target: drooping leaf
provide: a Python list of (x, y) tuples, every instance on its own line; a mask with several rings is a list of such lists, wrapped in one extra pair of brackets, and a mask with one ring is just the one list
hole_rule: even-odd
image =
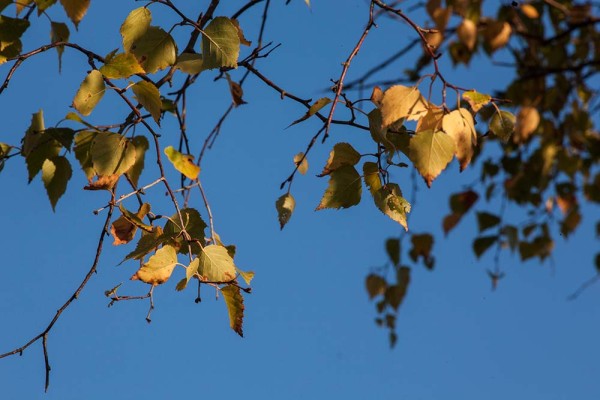
[(227, 306), (231, 328), (243, 338), (243, 323), (244, 311), (245, 307), (243, 298), (240, 287), (229, 285), (221, 289), (221, 292)]
[(486, 51), (490, 54), (503, 47), (507, 44), (510, 39), (512, 33), (512, 29), (509, 23), (502, 21), (488, 21), (483, 31), (484, 43), (484, 47)]
[[(70, 32), (67, 25), (63, 23), (51, 21), (51, 43), (64, 42), (69, 42)], [(59, 73), (61, 72), (62, 64), (62, 55), (64, 51), (64, 46), (56, 46), (56, 49), (58, 54), (59, 66)]]
[(491, 100), (491, 96), (486, 94), (480, 93), (474, 90), (464, 92), (462, 96), (464, 100), (468, 102), (474, 112), (478, 112), (481, 108), (487, 105)]
[(365, 282), (368, 295), (370, 300), (380, 295), (384, 294), (387, 287), (387, 283), (385, 279), (379, 275), (373, 274), (369, 274), (367, 277)]
[(42, 14), (43, 12), (44, 11), (54, 4), (55, 4), (57, 0), (35, 0), (35, 3), (38, 9), (38, 16)]
[(473, 242), (473, 250), (478, 259), (498, 240), (498, 236), (488, 236), (480, 237), (476, 238)]
[(363, 165), (363, 175), (365, 183), (369, 190), (372, 196), (375, 196), (382, 187), (381, 180), (379, 174), (379, 168), (376, 163), (372, 162), (365, 162)]
[(117, 133), (103, 132), (97, 132), (92, 141), (90, 152), (94, 169), (97, 175), (120, 175), (128, 171), (131, 166), (135, 163), (136, 157), (136, 151), (134, 146), (128, 139)]
[(276, 202), (276, 208), (278, 213), (278, 217), (280, 225), (280, 229), (283, 229), (290, 219), (294, 210), (295, 206), (295, 201), (293, 197), (290, 193), (288, 193), (281, 196)]
[(96, 132), (90, 131), (81, 131), (76, 134), (74, 138), (75, 145), (74, 150), (75, 156), (79, 162), (88, 180), (91, 180), (95, 174), (93, 166), (92, 156), (90, 151)]
[(347, 208), (355, 205), (360, 202), (362, 188), (360, 176), (354, 167), (350, 165), (345, 165), (333, 171), (330, 175), (329, 184), (316, 210), (331, 208), (337, 209), (342, 208)]
[(67, 15), (72, 21), (76, 28), (85, 15), (90, 5), (90, 0), (60, 0), (61, 3)]
[(385, 186), (381, 187), (374, 196), (375, 203), (379, 210), (393, 220), (399, 223), (408, 232), (407, 219), (406, 214), (410, 212), (411, 207), (410, 203), (403, 198), (401, 191), (398, 185), (393, 183), (390, 183)]
[(503, 111), (497, 112), (493, 115), (489, 123), (489, 130), (498, 137), (505, 143), (507, 143), (513, 133), (515, 129), (516, 118), (513, 114), (507, 111)]
[(118, 204), (122, 215), (112, 223), (110, 231), (114, 238), (113, 245), (119, 245), (128, 243), (133, 239), (138, 228), (141, 228), (150, 233), (153, 233), (155, 227), (143, 223), (142, 219), (147, 215), (150, 210), (150, 206), (147, 202), (141, 205), (135, 214), (127, 210), (122, 204)]
[(501, 222), (501, 219), (496, 215), (486, 212), (477, 212), (477, 220), (479, 232), (481, 232), (497, 225)]
[(131, 47), (131, 51), (136, 57), (140, 64), (147, 73), (155, 73), (175, 64), (177, 57), (177, 47), (171, 35), (159, 27), (150, 26), (140, 37), (136, 38)]
[(430, 188), (432, 182), (448, 164), (453, 158), (455, 151), (455, 144), (453, 138), (442, 132), (436, 132), (432, 130), (428, 130), (415, 135), (411, 138), (409, 146), (411, 160)]
[(184, 52), (178, 56), (176, 62), (175, 67), (185, 73), (192, 75), (199, 74), (203, 69), (203, 60), (201, 54), (186, 52)]
[(361, 156), (350, 144), (346, 143), (337, 143), (331, 152), (327, 162), (321, 174), (321, 176), (327, 175), (343, 166), (352, 166), (357, 164), (360, 160)]
[(477, 39), (477, 28), (476, 24), (472, 20), (465, 18), (462, 22), (457, 29), (457, 35), (461, 43), (469, 50), (473, 50), (475, 46)]
[(396, 311), (402, 303), (405, 297), (410, 281), (410, 268), (406, 267), (402, 267), (398, 270), (397, 277), (397, 284), (392, 286), (388, 286), (385, 292), (385, 299), (388, 304)]
[(400, 262), (400, 240), (396, 238), (389, 238), (388, 240), (387, 238), (385, 245), (387, 254), (391, 261), (392, 261), (393, 265), (397, 266)]
[(455, 143), (455, 154), (460, 163), (460, 170), (463, 171), (470, 162), (474, 152), (474, 147), (477, 143), (477, 134), (475, 130), (473, 117), (466, 109), (460, 108), (444, 116), (442, 126), (443, 130), (450, 136), (452, 137)]
[(90, 115), (93, 110), (104, 95), (106, 87), (101, 72), (97, 70), (92, 70), (86, 77), (82, 83), (73, 101), (73, 107), (83, 115), (86, 116)]
[(120, 53), (109, 59), (99, 70), (107, 79), (122, 79), (127, 78), (135, 74), (143, 73), (145, 72), (139, 63), (136, 57), (131, 53)]
[(57, 156), (50, 159), (45, 160), (42, 167), (42, 179), (53, 209), (54, 210), (59, 199), (66, 191), (67, 184), (72, 175), (72, 170), (69, 162), (64, 156)]
[(175, 149), (171, 146), (169, 146), (164, 149), (164, 152), (167, 156), (169, 160), (173, 165), (175, 169), (188, 178), (192, 180), (196, 180), (200, 171), (200, 167), (194, 164), (192, 155), (186, 155), (181, 153)]
[(160, 125), (161, 107), (162, 103), (159, 90), (154, 84), (146, 81), (140, 81), (132, 86), (132, 89), (138, 102), (151, 114), (156, 123)]
[(241, 28), (237, 19), (232, 19), (230, 20), (236, 28), (237, 30), (239, 40), (241, 45), (250, 46), (251, 46), (252, 42), (248, 40), (247, 39), (244, 35), (243, 31)]
[[(198, 272), (200, 264), (200, 259), (198, 258), (193, 259), (191, 262), (187, 267), (186, 270), (186, 281), (185, 279), (186, 285)], [(184, 285), (183, 288), (178, 289), (181, 290), (186, 287)]]
[(13, 147), (5, 143), (0, 143), (0, 172), (1, 172), (4, 166), (6, 159), (9, 155), (10, 151)]
[(391, 87), (385, 91), (382, 100), (382, 104), (380, 108), (382, 117), (382, 128), (386, 128), (402, 118), (410, 120), (417, 120), (427, 112), (428, 108), (427, 102), (421, 94), (417, 87), (408, 87), (400, 85), (396, 85)]
[[(192, 241), (190, 245), (192, 253), (197, 254), (200, 252), (200, 245), (196, 241), (203, 245), (205, 236), (204, 231), (207, 226), (196, 209), (190, 208), (181, 209), (181, 215), (183, 219), (184, 227), (185, 231), (190, 235)], [(185, 254), (189, 251), (187, 242), (183, 236), (182, 233), (181, 223), (178, 214), (173, 214), (165, 225), (164, 230), (164, 234), (169, 236), (174, 239), (174, 244), (180, 253)]]
[(445, 234), (455, 227), (462, 218), (469, 210), (477, 200), (479, 196), (476, 192), (469, 190), (464, 192), (453, 194), (450, 198), (450, 205), (451, 213), (444, 218), (443, 223), (443, 229)]
[(422, 257), (425, 265), (430, 269), (433, 268), (434, 261), (432, 255), (431, 255), (434, 242), (434, 237), (430, 234), (414, 234), (411, 238), (412, 247), (409, 252), (409, 255), (414, 262), (416, 262)]
[(231, 79), (229, 74), (228, 73), (224, 76), (226, 76), (228, 82), (230, 93), (232, 97), (233, 104), (237, 107), (243, 104), (248, 104), (243, 99), (243, 89), (241, 85), (241, 84), (236, 82)]
[(149, 147), (148, 139), (144, 136), (136, 136), (131, 139), (131, 142), (135, 149), (136, 158), (135, 162), (131, 168), (125, 173), (136, 187), (138, 184), (139, 178), (144, 168), (145, 160), (145, 154)]
[(147, 224), (143, 222), (143, 218), (150, 212), (151, 208), (150, 203), (143, 203), (135, 214), (125, 208), (121, 202), (119, 205), (119, 209), (121, 212), (123, 217), (138, 228), (139, 228), (149, 233), (153, 232), (154, 226)]
[(233, 260), (225, 247), (218, 245), (210, 245), (203, 248), (199, 256), (200, 262), (199, 273), (203, 280), (211, 282), (228, 282), (236, 278), (236, 269)]
[(150, 26), (152, 19), (151, 11), (146, 7), (141, 7), (131, 11), (121, 26), (120, 31), (122, 38), (123, 48), (126, 52), (130, 52), (133, 43), (144, 35)]
[(215, 17), (208, 25), (205, 29), (202, 35), (202, 56), (203, 62), (202, 69), (204, 70), (225, 67), (232, 68), (236, 68), (240, 49), (240, 40), (238, 34), (238, 30), (228, 17)]
[(28, 171), (28, 181), (31, 182), (41, 169), (45, 161), (58, 156), (62, 145), (50, 135), (46, 134), (43, 115), (43, 111), (42, 110), (33, 114), (30, 126), (27, 131), (22, 141), (23, 143), (21, 151), (21, 155), (25, 157)]
[(177, 263), (177, 254), (175, 249), (172, 246), (166, 245), (157, 250), (155, 254), (149, 258), (148, 262), (142, 265), (140, 269), (131, 277), (131, 280), (140, 280), (145, 283), (155, 286), (166, 282), (170, 277)]
[(301, 153), (296, 154), (293, 159), (294, 163), (298, 168), (298, 172), (299, 172), (303, 175), (305, 175), (308, 170), (308, 163), (307, 158), (302, 151)]
[(307, 112), (300, 118), (292, 122), (287, 128), (306, 120), (317, 113), (324, 107), (332, 101), (330, 98), (324, 97), (325, 98), (321, 98), (312, 104)]

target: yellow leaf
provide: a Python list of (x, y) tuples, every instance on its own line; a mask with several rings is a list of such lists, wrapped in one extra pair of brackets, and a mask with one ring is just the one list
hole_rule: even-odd
[(221, 289), (226, 305), (227, 305), (230, 322), (230, 327), (243, 338), (243, 325), (244, 309), (245, 309), (243, 296), (242, 296), (240, 288), (236, 286), (229, 285)]
[(276, 209), (278, 213), (278, 218), (280, 223), (280, 227), (282, 230), (290, 219), (294, 210), (295, 206), (295, 201), (291, 194), (288, 193), (281, 196), (276, 202)]
[(428, 109), (427, 101), (423, 97), (417, 87), (408, 87), (400, 85), (396, 85), (391, 87), (384, 92), (381, 108), (382, 120), (382, 129), (388, 127), (400, 119), (405, 118), (409, 120), (417, 120), (427, 113)]
[(455, 153), (460, 163), (460, 171), (464, 170), (471, 160), (474, 152), (474, 147), (477, 142), (477, 137), (474, 125), (474, 121), (472, 116), (465, 108), (460, 108), (443, 117), (442, 129), (455, 140)]
[(171, 246), (166, 245), (161, 248), (149, 259), (147, 263), (143, 264), (139, 270), (131, 277), (131, 280), (140, 280), (145, 283), (155, 286), (166, 282), (170, 277), (177, 263), (177, 257), (176, 250)]
[(90, 0), (60, 0), (60, 4), (61, 3), (67, 15), (71, 20), (76, 27), (83, 18), (87, 11), (90, 5)]
[(194, 164), (193, 161), (194, 157), (190, 155), (186, 155), (181, 153), (173, 148), (172, 146), (168, 146), (164, 151), (167, 156), (177, 171), (178, 171), (184, 175), (188, 178), (193, 180), (197, 179), (198, 175), (200, 171), (200, 167)]
[(303, 175), (305, 175), (308, 169), (308, 162), (303, 152), (299, 152), (301, 153), (296, 154), (293, 159), (294, 163), (298, 168), (298, 172), (299, 172)]

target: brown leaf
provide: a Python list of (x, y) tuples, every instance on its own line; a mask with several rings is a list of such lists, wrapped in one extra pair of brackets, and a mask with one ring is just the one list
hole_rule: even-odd
[(87, 190), (111, 190), (117, 182), (120, 176), (119, 174), (114, 174), (112, 175), (106, 175), (98, 176), (96, 181), (92, 182), (88, 182), (90, 183), (82, 189)]

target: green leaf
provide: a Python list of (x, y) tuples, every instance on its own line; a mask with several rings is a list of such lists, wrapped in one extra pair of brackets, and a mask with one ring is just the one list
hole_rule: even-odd
[(371, 300), (376, 297), (384, 294), (387, 287), (387, 283), (385, 279), (378, 275), (373, 274), (369, 274), (366, 279), (365, 283), (367, 292)]
[[(63, 23), (51, 21), (51, 43), (64, 42), (69, 42), (70, 32), (67, 25)], [(61, 72), (62, 66), (62, 55), (64, 51), (64, 46), (56, 46), (56, 49), (58, 54), (59, 66), (59, 73)]]
[(131, 139), (131, 143), (132, 143), (135, 149), (135, 162), (133, 165), (126, 173), (129, 178), (137, 188), (140, 175), (144, 168), (145, 160), (145, 154), (149, 147), (148, 139), (144, 136), (136, 136)]
[(354, 167), (350, 165), (346, 165), (337, 169), (330, 174), (329, 184), (316, 210), (320, 210), (326, 208), (347, 208), (355, 205), (360, 202), (362, 188), (360, 176)]
[(57, 156), (62, 148), (61, 144), (45, 132), (44, 127), (43, 113), (41, 110), (37, 113), (33, 114), (31, 123), (23, 139), (23, 144), (21, 154), (25, 157), (28, 171), (28, 179), (30, 183), (38, 173), (47, 159), (51, 159)]
[(432, 130), (428, 130), (415, 135), (411, 138), (409, 146), (410, 152), (410, 158), (419, 172), (423, 177), (429, 188), (432, 182), (448, 164), (452, 160), (455, 150), (455, 144), (453, 138), (442, 132), (436, 132)]
[(146, 81), (140, 81), (132, 86), (132, 89), (138, 102), (151, 114), (156, 123), (160, 125), (161, 107), (162, 103), (159, 90), (154, 84)]
[(128, 171), (131, 166), (136, 162), (136, 151), (134, 145), (126, 138), (119, 134), (107, 132), (97, 132), (93, 139), (90, 152), (94, 169), (97, 175), (120, 175)]
[(480, 237), (476, 238), (473, 242), (473, 250), (478, 259), (498, 240), (498, 236), (488, 236)]
[(236, 278), (236, 269), (233, 260), (225, 247), (217, 245), (210, 245), (203, 248), (199, 256), (200, 262), (199, 273), (202, 277), (202, 280), (212, 282), (228, 282)]
[(228, 311), (231, 328), (243, 338), (243, 324), (244, 310), (245, 308), (242, 294), (239, 287), (229, 285), (221, 289)]
[(79, 162), (88, 180), (91, 180), (95, 174), (91, 153), (91, 147), (95, 136), (97, 132), (87, 131), (81, 131), (76, 134), (74, 138), (75, 145), (74, 150), (75, 156)]
[(90, 115), (93, 110), (104, 95), (105, 91), (105, 84), (101, 72), (97, 70), (92, 70), (86, 77), (82, 83), (73, 101), (73, 107), (84, 116)]
[(464, 100), (468, 102), (474, 112), (478, 112), (481, 108), (487, 105), (491, 100), (491, 96), (486, 94), (480, 93), (474, 90), (464, 92), (462, 96)]
[(497, 112), (493, 115), (489, 123), (489, 130), (502, 140), (506, 144), (515, 130), (516, 117), (512, 113), (505, 111), (500, 111), (499, 113)]
[(356, 164), (360, 161), (360, 155), (350, 144), (346, 143), (337, 143), (331, 152), (327, 162), (320, 176), (327, 175), (343, 166), (352, 166)]
[(400, 240), (396, 238), (389, 238), (388, 240), (387, 238), (385, 245), (388, 256), (394, 265), (397, 266), (400, 262)]
[(305, 114), (300, 118), (292, 122), (287, 128), (288, 128), (305, 120), (306, 120), (317, 113), (318, 112), (324, 107), (332, 101), (330, 98), (324, 97), (325, 98), (321, 98), (312, 104), (306, 114)]
[(143, 35), (135, 40), (131, 47), (131, 52), (137, 57), (138, 61), (147, 73), (155, 73), (168, 67), (175, 64), (177, 56), (177, 47), (173, 39), (169, 33), (160, 28), (151, 26), (146, 31)]
[(390, 183), (385, 186), (380, 188), (376, 194), (375, 192), (374, 199), (375, 203), (379, 210), (393, 220), (399, 223), (408, 232), (407, 219), (406, 214), (410, 212), (411, 207), (410, 203), (403, 198), (401, 191), (398, 185), (393, 183)]
[(204, 70), (225, 67), (232, 68), (236, 68), (240, 49), (240, 41), (237, 29), (230, 19), (225, 17), (215, 17), (208, 25), (205, 29), (202, 36), (202, 56), (203, 62), (202, 69)]
[(106, 63), (99, 70), (107, 79), (120, 79), (127, 78), (133, 75), (143, 73), (145, 72), (134, 55), (131, 53), (120, 53), (106, 60)]
[(281, 196), (276, 202), (276, 208), (278, 213), (278, 217), (280, 225), (280, 229), (283, 229), (285, 225), (289, 222), (295, 207), (295, 201), (291, 194), (288, 193)]
[(71, 20), (77, 29), (79, 23), (85, 15), (90, 5), (90, 0), (60, 0), (61, 3), (67, 15)]
[(155, 286), (166, 282), (170, 277), (177, 263), (177, 256), (176, 251), (172, 246), (166, 245), (156, 251), (156, 252), (153, 256), (149, 258), (148, 262), (142, 265), (140, 269), (131, 277), (131, 280), (140, 280), (145, 283)]
[(497, 225), (501, 222), (501, 219), (496, 215), (485, 212), (477, 212), (477, 220), (479, 232), (481, 232)]
[(203, 69), (203, 60), (201, 54), (186, 52), (184, 52), (178, 56), (176, 62), (175, 67), (185, 73), (192, 75), (199, 74)]
[(471, 114), (465, 109), (459, 108), (443, 117), (442, 127), (445, 133), (452, 137), (455, 142), (455, 153), (460, 163), (460, 171), (463, 171), (470, 162), (474, 153), (474, 148), (477, 143), (477, 134), (474, 125), (474, 120)]
[(294, 163), (298, 168), (298, 172), (299, 172), (303, 175), (305, 175), (308, 170), (309, 165), (308, 164), (307, 158), (302, 151), (301, 153), (296, 154), (293, 159)]
[(20, 39), (22, 35), (27, 29), (30, 25), (29, 21), (25, 19), (13, 18), (2, 15), (0, 15), (0, 42), (2, 42), (2, 46), (16, 41)]
[(10, 151), (13, 147), (5, 143), (0, 143), (0, 171), (2, 171), (5, 162), (7, 157), (9, 156)]
[(152, 20), (152, 16), (150, 10), (144, 6), (131, 11), (121, 26), (120, 31), (125, 52), (130, 52), (133, 43), (144, 35), (150, 26)]
[(194, 164), (193, 161), (194, 157), (191, 155), (187, 155), (183, 154), (176, 150), (171, 146), (169, 146), (164, 149), (164, 152), (167, 156), (169, 160), (173, 165), (175, 169), (188, 178), (192, 180), (196, 180), (200, 171), (200, 167)]
[(382, 128), (386, 128), (402, 118), (410, 120), (417, 120), (427, 113), (428, 107), (427, 101), (423, 97), (417, 87), (408, 87), (400, 85), (396, 85), (391, 87), (384, 92), (381, 102)]
[(372, 195), (375, 196), (378, 191), (382, 188), (381, 180), (379, 174), (379, 168), (377, 164), (373, 162), (365, 162), (363, 165), (363, 175), (365, 183), (369, 189)]
[(65, 193), (68, 182), (72, 175), (72, 170), (69, 162), (64, 156), (58, 156), (45, 160), (42, 167), (42, 179), (52, 206), (55, 211), (55, 207), (60, 197)]
[[(203, 246), (205, 236), (204, 231), (207, 226), (196, 209), (190, 208), (186, 208), (181, 210), (185, 230), (190, 235), (192, 240), (198, 240)], [(175, 245), (180, 253), (184, 254), (188, 253), (188, 249), (187, 242), (181, 233), (182, 231), (178, 214), (173, 214), (165, 225), (164, 230), (164, 234), (174, 238)], [(192, 242), (190, 245), (193, 253), (195, 254), (199, 253), (201, 248), (199, 244)]]

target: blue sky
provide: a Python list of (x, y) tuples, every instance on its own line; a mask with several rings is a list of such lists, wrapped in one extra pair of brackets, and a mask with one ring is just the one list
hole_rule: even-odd
[[(491, 254), (477, 262), (470, 249), (477, 228), (471, 214), (445, 239), (441, 234), (441, 219), (448, 211), (447, 196), (476, 178), (469, 170), (460, 175), (455, 161), (428, 191), (422, 184), (409, 223), (414, 232), (433, 231), (436, 235), (434, 272), (415, 266), (409, 292), (398, 317), (398, 344), (390, 351), (386, 333), (374, 325), (375, 310), (365, 293), (364, 278), (371, 269), (386, 262), (383, 244), (386, 237), (398, 235), (401, 228), (380, 214), (366, 195), (359, 206), (343, 211), (314, 211), (326, 186), (326, 178), (316, 179), (333, 144), (347, 140), (363, 150), (370, 140), (362, 131), (334, 126), (331, 138), (309, 155), (309, 174), (297, 178), (292, 189), (297, 208), (288, 226), (280, 233), (274, 206), (280, 182), (290, 173), (293, 155), (303, 150), (320, 125), (314, 120), (283, 130), (306, 111), (251, 78), (245, 90), (246, 105), (237, 108), (203, 163), (202, 180), (212, 207), (217, 231), (225, 242), (237, 244), (236, 264), (257, 274), (246, 302), (245, 339), (230, 331), (225, 305), (205, 289), (201, 305), (194, 304), (195, 291), (175, 292), (176, 278), (156, 290), (152, 324), (145, 323), (147, 302), (124, 302), (109, 309), (103, 291), (123, 281), (122, 294), (144, 294), (145, 285), (127, 280), (136, 269), (133, 263), (116, 266), (131, 247), (106, 245), (97, 274), (53, 329), (48, 341), (52, 371), (49, 394), (43, 395), (44, 368), (41, 344), (32, 345), (22, 356), (0, 360), (0, 397), (4, 399), (157, 399), (181, 397), (309, 398), (502, 399), (597, 399), (600, 393), (597, 383), (599, 351), (597, 344), (600, 287), (594, 286), (573, 302), (565, 298), (593, 274), (592, 257), (596, 250), (593, 221), (586, 220), (567, 242), (558, 237), (554, 263), (520, 262), (517, 256), (503, 255), (502, 264), (507, 276), (493, 293), (485, 270), (493, 265)], [(0, 352), (11, 350), (42, 330), (90, 268), (104, 215), (94, 216), (91, 211), (107, 203), (107, 193), (82, 191), (86, 178), (78, 169), (53, 214), (39, 176), (28, 186), (24, 161), (15, 157), (0, 174), (3, 229), (0, 250), (4, 256), (0, 284)], [(283, 45), (257, 65), (259, 70), (289, 91), (302, 97), (320, 98), (358, 38), (367, 19), (367, 1), (313, 1), (312, 12), (299, 0), (286, 7), (274, 0), (265, 39)], [(50, 51), (25, 62), (0, 98), (0, 142), (19, 143), (33, 112), (43, 108), (48, 126), (63, 118), (88, 67), (84, 57), (68, 50), (64, 53), (62, 74), (58, 76), (56, 54)], [(115, 1), (95, 2), (72, 40), (104, 55), (121, 44), (117, 29), (129, 11), (142, 3)], [(212, 82), (215, 73), (207, 72), (188, 99), (189, 130), (195, 154), (230, 101), (226, 81)], [(411, 30), (386, 18), (367, 41), (350, 73), (351, 79), (372, 66), (372, 62), (413, 39)], [(450, 82), (484, 91), (501, 87), (511, 76), (478, 58), (474, 73), (442, 63)], [(125, 115), (116, 96), (106, 96), (90, 120), (116, 122)], [(23, 47), (30, 50), (48, 41), (49, 22), (34, 16)], [(177, 122), (168, 115), (163, 122), (161, 145), (177, 145)], [(154, 210), (168, 215), (173, 212), (160, 187), (147, 192)], [(239, 22), (254, 37), (261, 6)], [(419, 54), (413, 54), (391, 68), (388, 77), (411, 66)], [(404, 188), (410, 188), (410, 173), (400, 169), (392, 176)], [(169, 21), (169, 12), (154, 5), (155, 21)], [(139, 182), (153, 182), (157, 172), (149, 165)], [(195, 197), (191, 206), (202, 208), (201, 198)], [(0, 76), (4, 77), (10, 66), (0, 65)], [(168, 177), (178, 183), (177, 174), (170, 168)], [(231, 76), (238, 79), (244, 71), (235, 71)], [(221, 15), (232, 14), (225, 5)]]

